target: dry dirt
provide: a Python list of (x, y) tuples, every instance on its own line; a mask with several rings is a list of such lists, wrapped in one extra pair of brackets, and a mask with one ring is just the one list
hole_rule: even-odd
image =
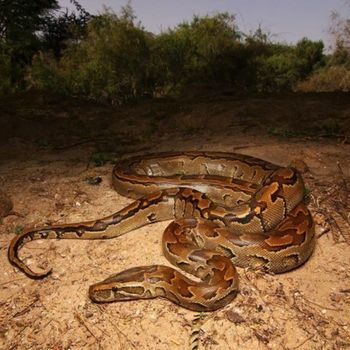
[[(99, 305), (92, 303), (87, 294), (88, 286), (114, 273), (136, 265), (168, 264), (161, 252), (161, 235), (168, 222), (154, 224), (132, 232), (117, 239), (105, 241), (37, 241), (27, 244), (22, 252), (25, 261), (38, 269), (53, 266), (53, 276), (40, 281), (31, 280), (9, 264), (7, 258), (7, 247), (14, 235), (29, 226), (80, 221), (105, 216), (124, 207), (131, 200), (119, 196), (111, 187), (110, 175), (114, 160), (131, 154), (155, 151), (188, 150), (205, 150), (238, 152), (255, 156), (283, 165), (293, 163), (302, 168), (308, 191), (309, 206), (315, 218), (318, 240), (313, 256), (305, 265), (291, 272), (274, 276), (240, 268), (240, 291), (235, 300), (224, 308), (205, 317), (199, 331), (199, 349), (285, 349), (350, 349), (350, 131), (350, 97), (345, 95), (250, 97), (224, 95), (196, 100), (145, 102), (137, 106), (117, 109), (74, 101), (48, 100), (40, 96), (22, 95), (0, 100), (1, 123), (0, 170), (1, 189), (12, 198), (14, 213), (4, 218), (0, 231), (0, 349), (75, 349), (187, 349), (196, 314), (160, 299)], [(92, 180), (99, 176), (103, 181), (95, 186)]]

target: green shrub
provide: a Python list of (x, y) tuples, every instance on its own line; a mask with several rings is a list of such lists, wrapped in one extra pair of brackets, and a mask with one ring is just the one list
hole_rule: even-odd
[(234, 16), (225, 13), (221, 13), (211, 17), (207, 16), (201, 17), (195, 16), (191, 22), (185, 22), (159, 35), (156, 39), (154, 50), (154, 58), (160, 64), (157, 76), (164, 85), (174, 87), (185, 86), (189, 84), (198, 84), (225, 85), (234, 83), (240, 65), (242, 45), (239, 40), (240, 39)]
[(0, 44), (0, 94), (4, 94), (10, 92), (13, 88), (11, 78), (11, 56), (6, 50), (4, 46)]
[(320, 40), (318, 43), (305, 38), (298, 42), (295, 46), (284, 44), (265, 44), (265, 49), (262, 55), (256, 57), (256, 67), (257, 72), (256, 83), (256, 90), (261, 91), (273, 92), (276, 91), (292, 91), (298, 83), (303, 80), (316, 69), (323, 66), (325, 63), (323, 52), (323, 44)]
[(155, 87), (156, 93), (161, 95), (181, 88), (186, 80), (187, 79), (186, 68), (186, 63), (190, 48), (190, 40), (175, 30), (169, 30), (163, 33), (162, 33), (156, 37), (152, 49), (152, 64), (151, 62), (152, 69), (156, 83)]
[(306, 38), (304, 38), (298, 42), (295, 47), (295, 55), (298, 62), (300, 78), (304, 78), (314, 71), (314, 70), (319, 68), (325, 64), (325, 60), (323, 52), (324, 48), (324, 45), (322, 41), (312, 41)]
[(293, 85), (297, 80), (299, 76), (298, 71), (298, 66), (296, 61), (294, 55), (290, 54), (276, 54), (258, 59), (257, 76), (257, 80), (256, 87), (258, 91), (274, 92), (275, 91), (291, 90)]
[(34, 56), (31, 67), (28, 68), (28, 72), (26, 77), (29, 87), (34, 87), (40, 90), (49, 91), (56, 93), (60, 93), (64, 94), (69, 92), (68, 83), (64, 78), (65, 76), (64, 72), (61, 68), (58, 60), (55, 56), (53, 52), (48, 52), (46, 53), (40, 52)]
[(116, 104), (120, 104), (146, 96), (157, 96), (185, 90), (195, 85), (251, 91), (272, 92), (293, 90), (302, 81), (325, 65), (322, 42), (315, 42), (304, 38), (295, 45), (291, 45), (271, 42), (269, 36), (258, 29), (254, 34), (247, 36), (238, 31), (234, 16), (227, 13), (220, 13), (213, 16), (193, 17), (192, 21), (183, 23), (158, 35), (154, 35), (145, 31), (140, 24), (135, 24), (135, 17), (131, 8), (126, 6), (119, 15), (108, 11), (89, 20), (85, 30), (85, 35), (76, 40), (66, 43), (66, 49), (58, 55), (46, 51), (36, 55), (28, 74), (30, 85), (41, 89)]
[(6, 94), (20, 90), (24, 88), (25, 84), (24, 76), (26, 71), (26, 66), (21, 62), (16, 59), (16, 50), (13, 46), (8, 44), (4, 41), (0, 42), (0, 94)]
[(278, 53), (268, 56), (264, 56), (257, 59), (257, 74), (256, 89), (259, 91), (269, 92), (284, 91), (291, 91), (293, 87), (300, 78), (300, 67), (292, 51), (289, 53)]
[(40, 54), (35, 59), (30, 74), (32, 85), (44, 89), (55, 88), (57, 91), (100, 101), (108, 101), (116, 105), (145, 95), (152, 95), (154, 82), (149, 71), (150, 47), (152, 36), (148, 34), (140, 27), (134, 24), (130, 17), (118, 17), (115, 13), (107, 12), (89, 21), (86, 31), (86, 36), (80, 42), (71, 44), (58, 61), (51, 54)]

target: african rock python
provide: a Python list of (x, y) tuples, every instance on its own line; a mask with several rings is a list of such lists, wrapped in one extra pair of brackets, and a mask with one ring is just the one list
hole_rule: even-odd
[(184, 152), (155, 154), (127, 159), (116, 165), (113, 171), (113, 185), (120, 194), (137, 199), (133, 203), (111, 215), (97, 220), (70, 224), (65, 224), (28, 230), (14, 238), (10, 245), (8, 254), (10, 262), (31, 278), (38, 279), (46, 277), (51, 271), (36, 274), (19, 258), (18, 251), (27, 241), (50, 238), (65, 239), (106, 239), (113, 238), (151, 223), (176, 218), (166, 229), (163, 236), (163, 252), (167, 259), (177, 267), (198, 278), (190, 279), (173, 268), (160, 265), (145, 266), (128, 269), (91, 286), (89, 290), (90, 298), (97, 302), (106, 302), (164, 297), (183, 307), (198, 311), (211, 311), (224, 306), (233, 299), (237, 291), (238, 280), (235, 266), (258, 268), (274, 273), (280, 273), (293, 269), (307, 260), (313, 250), (315, 238), (312, 218), (303, 200), (305, 190), (301, 175), (293, 168), (282, 168), (259, 159), (239, 154), (219, 153)]

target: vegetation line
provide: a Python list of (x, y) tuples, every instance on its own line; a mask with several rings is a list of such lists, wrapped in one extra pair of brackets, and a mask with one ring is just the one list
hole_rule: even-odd
[(323, 42), (303, 38), (295, 44), (273, 41), (272, 36), (258, 28), (255, 32), (243, 33), (237, 26), (235, 15), (228, 13), (220, 13), (209, 16), (194, 16), (191, 21), (181, 23), (158, 34), (148, 32), (137, 19), (130, 4), (125, 5), (118, 14), (106, 9), (98, 15), (89, 14), (76, 0), (70, 0), (75, 8), (72, 12), (60, 8), (57, 0), (36, 1), (14, 0), (10, 1), (0, 0), (0, 94), (32, 88), (47, 92), (120, 105), (138, 99), (172, 95), (194, 90), (193, 86), (221, 90), (256, 92), (304, 91), (350, 91), (350, 20), (334, 13), (331, 19), (331, 33), (334, 39), (333, 52), (325, 55)]

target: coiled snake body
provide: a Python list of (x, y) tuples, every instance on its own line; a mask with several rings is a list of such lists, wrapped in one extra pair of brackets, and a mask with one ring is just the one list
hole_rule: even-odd
[(160, 265), (143, 266), (128, 269), (91, 286), (89, 290), (90, 298), (97, 302), (106, 302), (164, 297), (183, 307), (197, 311), (211, 311), (222, 307), (231, 301), (237, 292), (238, 278), (235, 266), (258, 268), (274, 273), (280, 273), (293, 269), (307, 260), (313, 250), (315, 238), (312, 218), (303, 200), (305, 188), (300, 174), (294, 168), (282, 168), (262, 160), (243, 155), (228, 153), (183, 152), (154, 154), (126, 159), (115, 166), (113, 173), (113, 185), (120, 194), (136, 199), (133, 203), (113, 214), (98, 220), (31, 229), (15, 237), (11, 242), (8, 253), (10, 262), (31, 278), (38, 279), (46, 277), (51, 271), (36, 274), (19, 257), (19, 249), (28, 241), (39, 239), (106, 239), (113, 238), (151, 223), (176, 218), (166, 229), (163, 236), (163, 252), (167, 259), (178, 268), (196, 277), (192, 280), (172, 267)]

